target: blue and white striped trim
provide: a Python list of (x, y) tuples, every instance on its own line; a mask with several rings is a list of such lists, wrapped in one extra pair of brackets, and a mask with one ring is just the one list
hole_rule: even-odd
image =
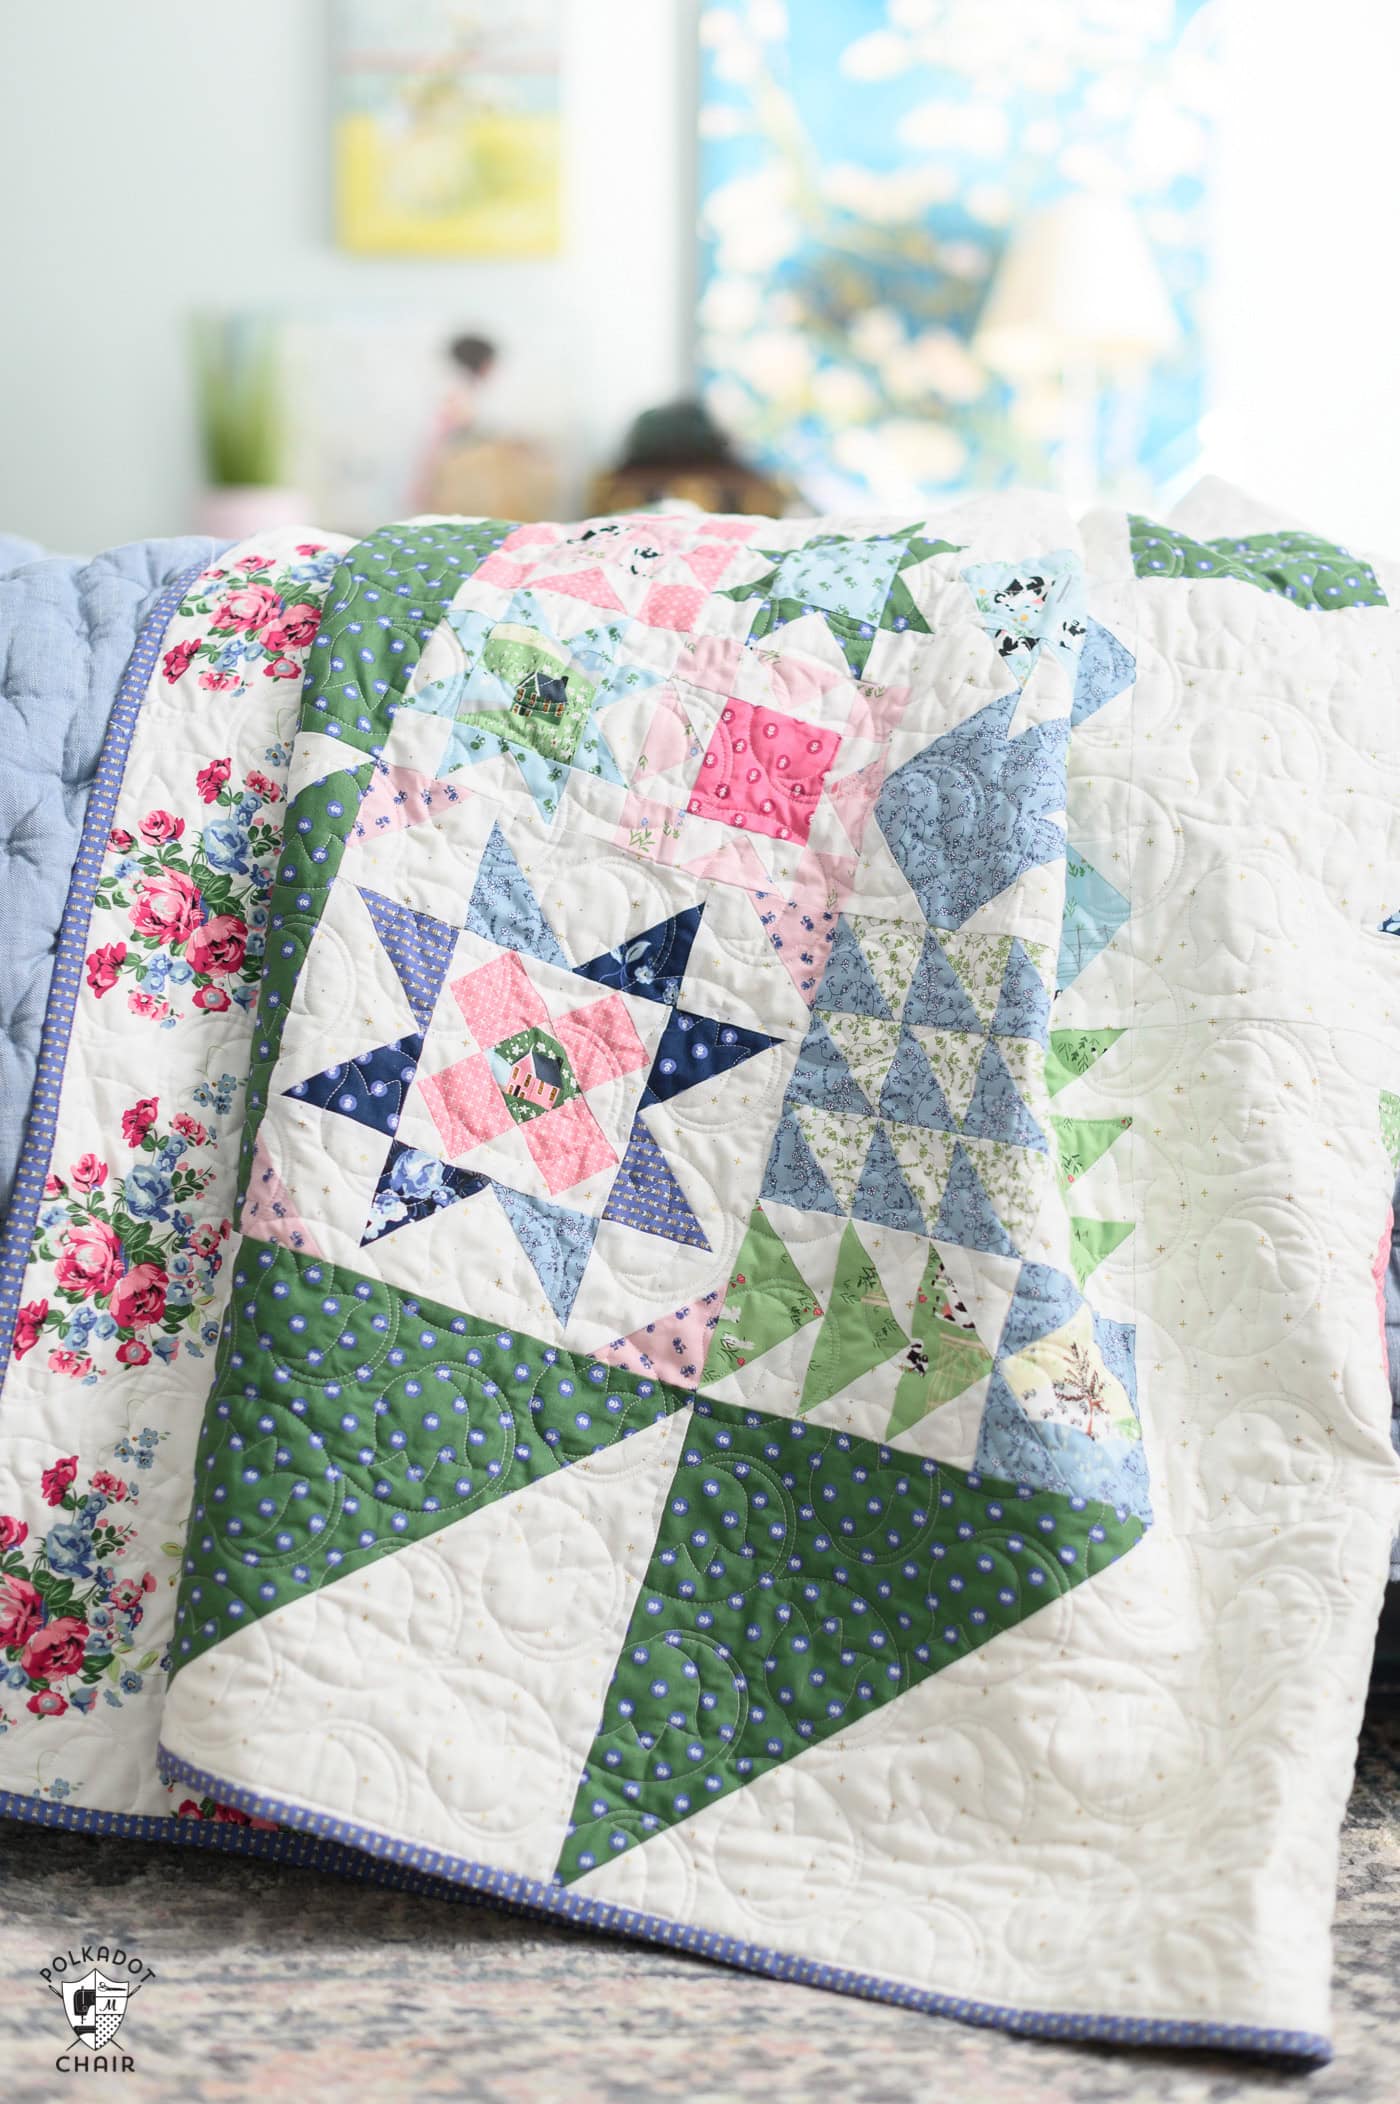
[(93, 903), (134, 731), (169, 622), (205, 564), (197, 561), (161, 591), (142, 624), (117, 692), (86, 813), (61, 925), (25, 1139), (0, 1250), (0, 1384), (7, 1370), (24, 1277), (51, 1160), (69, 1042), (82, 982)]
[[(387, 1865), (415, 1881), (413, 1889), (442, 1891), (442, 1884), (470, 1890), (482, 1904), (538, 1917), (558, 1919), (688, 1952), (769, 1977), (846, 1993), (1013, 2034), (1052, 2040), (1100, 2042), (1139, 2047), (1201, 2047), (1319, 2063), (1332, 2059), (1332, 2043), (1321, 2034), (1234, 2024), (1021, 2009), (953, 1996), (827, 1964), (581, 1895), (567, 1888), (464, 1859), (231, 1783), (190, 1763), (161, 1744), (157, 1756), (161, 1777), (330, 1845), (358, 1852), (365, 1867), (349, 1875), (374, 1877), (368, 1864)], [(344, 1860), (323, 1860), (323, 1867), (343, 1870)]]
[(336, 1841), (286, 1828), (273, 1832), (205, 1817), (122, 1813), (9, 1791), (0, 1791), (0, 1819), (95, 1837), (187, 1845), (203, 1850), (250, 1856), (294, 1867), (330, 1871), (358, 1882), (474, 1905), (486, 1904), (470, 1889), (394, 1863), (381, 1862)]

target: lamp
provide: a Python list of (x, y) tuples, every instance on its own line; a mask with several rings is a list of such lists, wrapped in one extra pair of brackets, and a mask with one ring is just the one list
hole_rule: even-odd
[(1123, 199), (1099, 193), (1072, 192), (1030, 214), (1008, 241), (974, 335), (973, 348), (986, 365), (1014, 383), (1057, 376), (1063, 388), (1064, 416), (1062, 471), (1068, 495), (1087, 500), (1096, 484), (1098, 401), (1103, 374), (1121, 380), (1137, 375), (1177, 345), (1181, 334), (1169, 295), (1136, 215)]

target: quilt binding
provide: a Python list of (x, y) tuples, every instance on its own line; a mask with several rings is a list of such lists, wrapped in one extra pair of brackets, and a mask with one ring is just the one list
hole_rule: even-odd
[[(565, 1888), (447, 1854), (297, 1803), (232, 1784), (157, 1745), (157, 1766), (163, 1783), (182, 1783), (252, 1817), (277, 1820), (276, 1834), (234, 1823), (158, 1814), (123, 1814), (0, 1790), (0, 1817), (64, 1831), (194, 1846), (332, 1872), (358, 1882), (476, 1904), (541, 1920), (560, 1920), (687, 1952), (764, 1976), (849, 1994), (1020, 2036), (1132, 2046), (1214, 2048), (1319, 2065), (1333, 2059), (1332, 2042), (1319, 2033), (1183, 2019), (1128, 2017), (1028, 2009), (964, 1998), (816, 1961), (571, 1892)], [(0, 1244), (0, 1394), (37, 1216), (49, 1168), (96, 887), (136, 725), (168, 624), (204, 565), (196, 562), (164, 588), (146, 615), (117, 692), (85, 817), (60, 931), (24, 1145)]]
[(89, 926), (108, 837), (140, 712), (166, 630), (190, 586), (207, 565), (196, 561), (165, 587), (147, 612), (118, 687), (84, 819), (59, 934), (26, 1133), (0, 1244), (0, 1391), (9, 1365), (15, 1323), (46, 1178), (50, 1168), (68, 1049), (82, 982)]
[[(348, 1855), (406, 1870), (415, 1881), (412, 1889), (438, 1897), (459, 1896), (505, 1911), (584, 1925), (610, 1933), (688, 1952), (768, 1977), (836, 1991), (1009, 2033), (1049, 2040), (1083, 2040), (1123, 2045), (1218, 2047), (1315, 2063), (1332, 2059), (1331, 2042), (1320, 2034), (1240, 2025), (1030, 2009), (973, 2000), (802, 1957), (631, 1908), (578, 1895), (567, 1888), (447, 1854), (303, 1805), (232, 1784), (161, 1748), (157, 1756), (163, 1779), (184, 1783), (257, 1817), (275, 1819), (299, 1838), (315, 1837)], [(351, 1876), (397, 1883), (352, 1866)], [(327, 1855), (322, 1867), (342, 1869), (341, 1861)]]

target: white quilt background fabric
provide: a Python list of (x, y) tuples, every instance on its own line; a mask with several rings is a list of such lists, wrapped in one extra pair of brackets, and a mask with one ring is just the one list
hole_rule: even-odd
[[(1123, 1028), (1123, 1038), (1055, 1100), (1069, 1116), (1132, 1116), (1134, 1126), (1077, 1184), (1076, 1210), (1137, 1226), (1089, 1282), (1096, 1307), (1137, 1324), (1137, 1371), (1157, 1520), (1132, 1556), (977, 1656), (958, 1662), (875, 1719), (585, 1881), (599, 1897), (672, 1914), (717, 1891), (716, 1926), (761, 1940), (779, 1929), (725, 1868), (762, 1848), (784, 1837), (794, 1900), (781, 1937), (806, 1953), (1014, 2006), (1326, 2031), (1336, 1853), (1398, 1501), (1375, 1275), (1393, 1180), (1380, 1138), (1378, 1094), (1400, 1072), (1400, 1013), (1390, 942), (1374, 933), (1400, 860), (1400, 617), (1372, 608), (1315, 614), (1236, 580), (1136, 579), (1122, 514), (1100, 512), (1084, 522), (1090, 610), (1137, 658), (1136, 686), (1076, 727), (1071, 743), (1070, 839), (1132, 904), (1123, 928), (1056, 1003), (1052, 1028)], [(1193, 530), (1245, 531), (1278, 521), (1233, 513)], [(1400, 603), (1400, 565), (1377, 566), (1392, 607)], [(872, 1874), (889, 1904), (867, 1906)]]
[[(1122, 514), (1099, 512), (1084, 524), (1090, 612), (1136, 657), (1136, 684), (1080, 724), (1071, 745), (1070, 839), (1131, 902), (1124, 925), (1057, 1002), (1053, 1028), (1119, 1028), (1120, 1040), (1056, 1100), (1068, 1117), (1131, 1117), (1133, 1127), (1077, 1183), (1077, 1211), (1135, 1226), (1088, 1287), (1096, 1308), (1137, 1325), (1137, 1370), (1157, 1523), (1117, 1566), (863, 1721), (579, 1880), (579, 1895), (917, 1988), (1013, 2008), (1326, 2033), (1335, 1857), (1400, 1483), (1391, 1447), (1375, 1275), (1393, 1180), (1380, 1138), (1378, 1093), (1400, 1075), (1400, 1026), (1389, 947), (1375, 934), (1400, 846), (1400, 566), (1377, 566), (1391, 607), (1318, 613), (1235, 579), (1136, 578)], [(414, 1708), (403, 1711), (401, 1775), (378, 1723), (373, 1768), (357, 1775), (349, 1747), (317, 1748), (314, 1710), (329, 1669), (320, 1609), (309, 1603), (243, 1632), (177, 1681), (165, 1743), (246, 1786), (284, 1787), (290, 1750), (308, 1808), (373, 1823), (375, 1802), (402, 1805), (408, 1825), (493, 1861), (482, 1819), (461, 1820), (461, 1778), (441, 1779), (435, 1813), (416, 1800), (433, 1782)], [(409, 1685), (424, 1602), (403, 1594), (406, 1557), (366, 1574), (362, 1610), (409, 1633), (395, 1655)], [(446, 1542), (412, 1552), (456, 1604), (440, 1635), (467, 1636), (480, 1577), (446, 1573)], [(505, 1633), (528, 1652), (537, 1601), (489, 1587), (484, 1658)], [(243, 1688), (268, 1727), (250, 1740), (237, 1715)], [(348, 1643), (350, 1601), (323, 1602)], [(546, 1857), (524, 1842), (518, 1866), (544, 1875)]]

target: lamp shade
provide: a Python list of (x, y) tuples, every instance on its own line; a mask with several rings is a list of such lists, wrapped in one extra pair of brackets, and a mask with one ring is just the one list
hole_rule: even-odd
[(1180, 333), (1170, 297), (1136, 215), (1122, 198), (1074, 191), (1029, 215), (1016, 229), (1006, 247), (974, 335), (973, 347), (989, 367), (1017, 380), (1042, 375), (1082, 360), (1112, 371), (1144, 366), (1176, 346)]

